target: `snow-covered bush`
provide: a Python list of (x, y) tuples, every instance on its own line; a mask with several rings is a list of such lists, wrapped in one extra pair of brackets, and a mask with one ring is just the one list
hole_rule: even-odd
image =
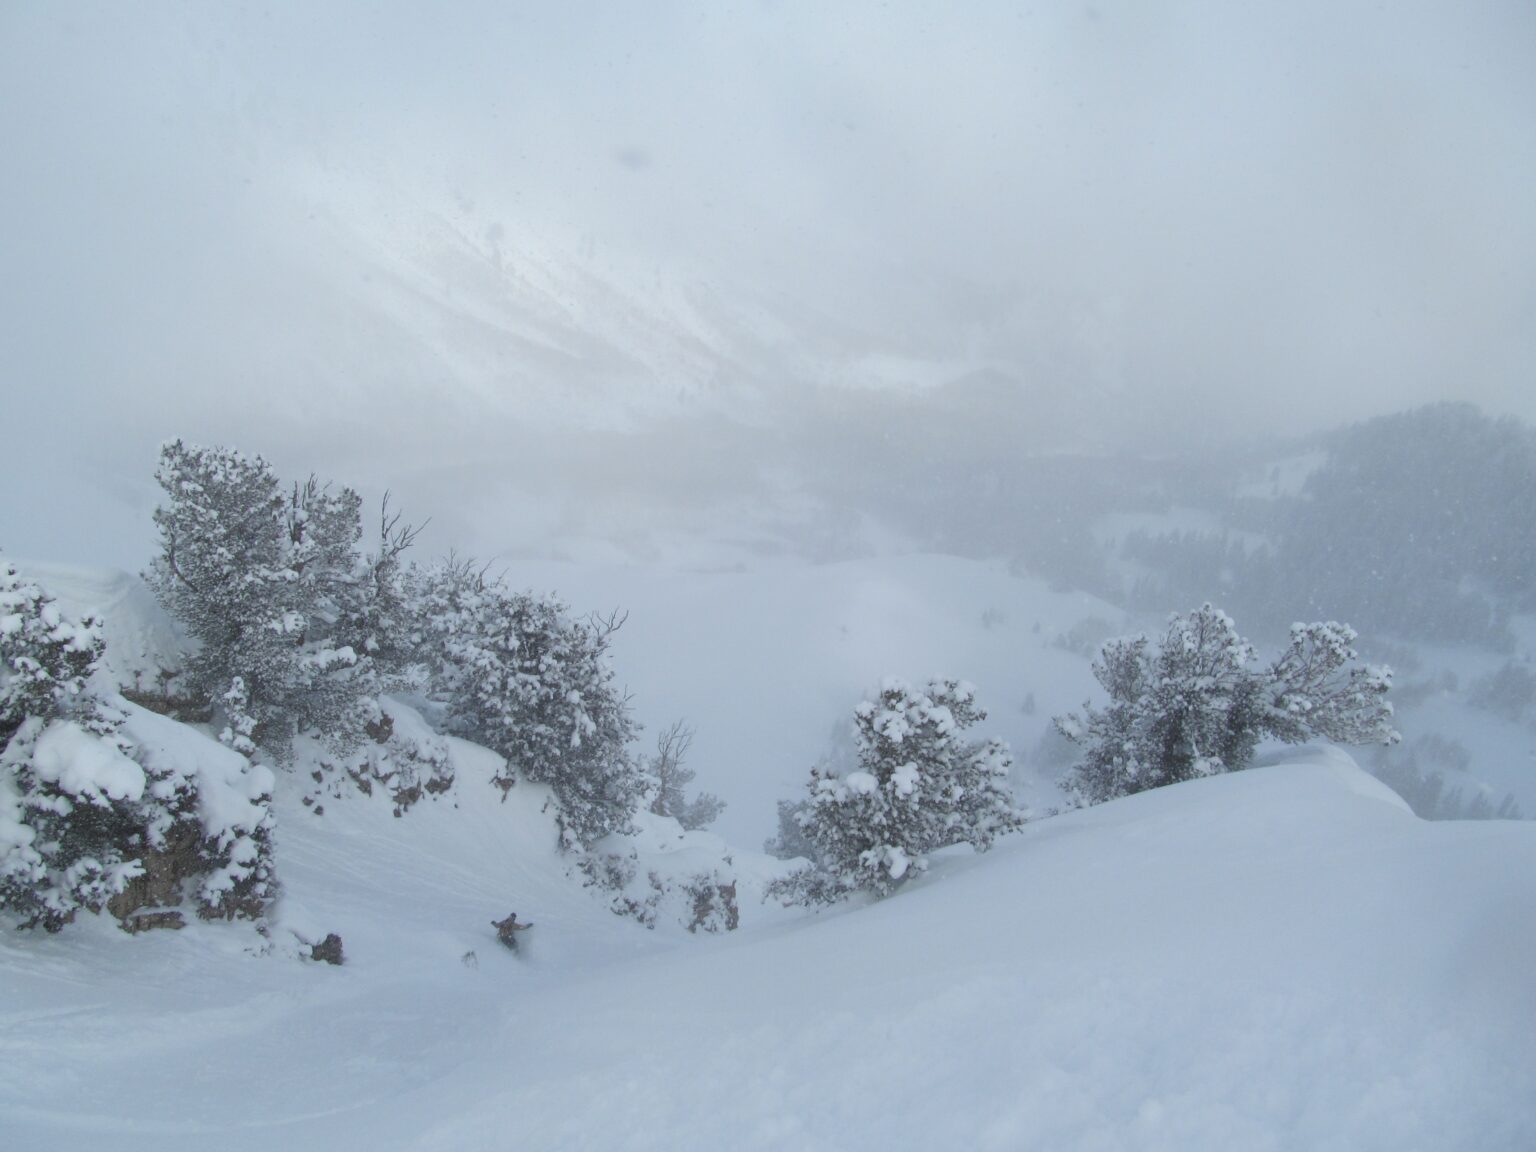
[(854, 711), (857, 768), (840, 774), (828, 764), (812, 768), (807, 805), (794, 815), (813, 850), (810, 867), (771, 884), (768, 894), (799, 902), (825, 902), (858, 889), (884, 896), (927, 866), (927, 853), (962, 841), (982, 852), (1000, 835), (1018, 828), (1025, 820), (1006, 787), (1011, 758), (1000, 741), (970, 742), (963, 737), (966, 729), (986, 717), (968, 683), (937, 679), (919, 688), (889, 677), (875, 699), (863, 701)]
[(692, 744), (694, 730), (679, 719), (658, 735), (656, 753), (648, 760), (646, 767), (654, 793), (649, 806), (653, 813), (675, 819), (686, 830), (698, 830), (713, 822), (725, 810), (725, 801), (707, 791), (688, 800), (684, 790), (695, 778), (695, 772), (683, 763)]
[(79, 910), (110, 910), (125, 919), (142, 906), (173, 907), (190, 894), (204, 916), (259, 916), (270, 894), (270, 775), (193, 733), (191, 737), (233, 763), (209, 765), (170, 759), (136, 730), (134, 720), (153, 715), (92, 687), (104, 649), (96, 621), (71, 622), (36, 584), (21, 579), (12, 565), (0, 562), (0, 907), (25, 927), (40, 926), (53, 933), (72, 921)]
[[(450, 731), (497, 751), (522, 778), (551, 785), (557, 802), (563, 842), (573, 848), (627, 828), (647, 788), (646, 774), (629, 749), (637, 730), (626, 696), (615, 685), (607, 648), (621, 621), (616, 618), (577, 620), (558, 599), (513, 592), (465, 562), (452, 562), (416, 576), (425, 651), (432, 664), (432, 694), (446, 701), (446, 724)], [(515, 777), (508, 776), (498, 782), (510, 787)]]
[(297, 731), (315, 730), (339, 750), (358, 744), (372, 715), (367, 703), (379, 689), (370, 660), (339, 635), (340, 622), (357, 620), (367, 608), (356, 548), (360, 535), (360, 499), (350, 488), (333, 491), (312, 478), (285, 495), (267, 462), (232, 449), (189, 446), (177, 441), (163, 446), (156, 476), (167, 499), (154, 513), (162, 548), (147, 577), (162, 602), (200, 644), (186, 667), (190, 688), (223, 718), (225, 743), (247, 755), (259, 747), (282, 760)]
[(346, 755), (337, 755), (322, 747), (313, 748), (304, 760), (315, 765), (312, 773), (316, 787), (310, 801), (324, 793), (338, 798), (350, 787), (370, 796), (378, 786), (394, 803), (396, 816), (401, 816), (424, 797), (444, 794), (452, 788), (455, 776), (447, 739), (434, 733), (416, 713), (387, 697), (378, 700), (379, 718), (368, 726), (366, 741)]
[(1086, 751), (1069, 778), (1068, 786), (1087, 804), (1249, 765), (1259, 740), (1267, 736), (1292, 744), (1317, 736), (1346, 743), (1394, 743), (1398, 737), (1390, 725), (1390, 669), (1354, 664), (1353, 630), (1333, 622), (1293, 625), (1289, 647), (1267, 668), (1253, 669), (1256, 653), (1226, 614), (1208, 604), (1182, 617), (1174, 614), (1156, 646), (1144, 635), (1107, 641), (1092, 666), (1095, 677), (1111, 698), (1102, 710), (1085, 703), (1083, 713), (1056, 717), (1058, 731)]
[(0, 906), (21, 918), (24, 925), (58, 931), (81, 908), (98, 910), (137, 873), (128, 844), (140, 830), (139, 805), (147, 785), (143, 771), (126, 755), (126, 745), (115, 737), (122, 717), (107, 707), (88, 686), (102, 656), (103, 645), (96, 620), (70, 622), (39, 586), (23, 579), (9, 562), (0, 562)]
[(418, 647), (421, 638), (420, 621), (411, 598), (409, 575), (401, 556), (412, 547), (422, 528), (402, 521), (402, 514), (390, 508), (390, 495), (387, 491), (382, 500), (376, 546), (361, 559), (355, 580), (341, 585), (335, 629), (338, 640), (369, 658), (385, 690), (419, 687), (425, 673)]
[(144, 709), (129, 706), (121, 733), (132, 743), (132, 753), (150, 779), (149, 793), (156, 798), (176, 796), (169, 823), (151, 830), (141, 860), (145, 870), (109, 908), (122, 918), (141, 906), (168, 907), (189, 899), (202, 919), (259, 919), (276, 893), (272, 841), (273, 819), (270, 806), (274, 784), (272, 772), (189, 727)]
[(577, 866), (584, 878), (583, 886), (608, 894), (610, 909), (617, 915), (633, 918), (648, 929), (655, 929), (659, 909), (666, 891), (660, 876), (652, 870), (640, 881), (635, 855), (633, 850), (626, 853), (585, 853), (578, 858)]
[(805, 832), (804, 822), (811, 806), (810, 799), (793, 800), (781, 800), (777, 802), (777, 833), (764, 842), (763, 851), (769, 855), (782, 860), (816, 859), (817, 849)]
[(691, 934), (701, 931), (712, 934), (735, 930), (739, 925), (736, 880), (722, 877), (718, 872), (697, 873), (683, 882), (682, 889), (691, 902), (691, 915), (685, 926)]
[(656, 867), (641, 869), (638, 852), (631, 846), (618, 851), (586, 852), (578, 858), (576, 866), (583, 879), (583, 886), (607, 895), (609, 907), (615, 914), (636, 920), (648, 929), (654, 929), (664, 914), (692, 933), (702, 931), (712, 934), (735, 930), (739, 924), (736, 879), (717, 867), (675, 875)]

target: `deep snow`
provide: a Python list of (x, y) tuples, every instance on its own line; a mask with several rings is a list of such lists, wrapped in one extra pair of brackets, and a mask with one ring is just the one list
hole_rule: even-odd
[[(287, 890), (271, 956), (251, 956), (249, 929), (202, 925), (128, 939), (102, 922), (53, 938), (5, 937), (0, 1044), (0, 1137), (12, 1148), (742, 1148), (1520, 1149), (1536, 1144), (1536, 979), (1536, 827), (1528, 823), (1424, 823), (1336, 750), (1307, 750), (1286, 763), (1179, 786), (1037, 823), (984, 856), (943, 853), (929, 873), (884, 902), (805, 916), (744, 901), (745, 926), (731, 937), (703, 938), (614, 918), (564, 875), (536, 789), (520, 786), (505, 805), (494, 801), (485, 754), (460, 743), (459, 807), (444, 799), (395, 820), (384, 801), (336, 804), (321, 818), (292, 807), (281, 812), (280, 864)], [(349, 959), (338, 969), (292, 958), (292, 931), (341, 933)], [(488, 922), (512, 909), (536, 924), (520, 957), (497, 946)]]
[[(728, 864), (737, 876), (743, 926), (730, 936), (690, 935), (668, 914), (653, 932), (612, 914), (558, 853), (545, 789), (521, 783), (501, 802), (490, 752), (452, 740), (456, 787), (396, 818), (387, 796), (322, 797), (323, 816), (306, 807), (303, 771), (278, 777), (276, 855), (284, 893), (265, 941), (248, 926), (203, 924), (133, 937), (90, 917), (58, 936), (0, 935), (0, 1148), (749, 1149), (1042, 1148), (1061, 1149), (1527, 1149), (1536, 1145), (1536, 823), (1425, 823), (1337, 749), (1284, 750), (1266, 766), (1037, 821), (984, 856), (952, 849), (889, 900), (810, 913), (761, 903), (762, 886), (784, 866), (750, 851), (771, 826), (773, 799), (794, 795), (834, 721), (885, 673), (973, 678), (994, 715), (979, 731), (1008, 737), (1027, 758), (1049, 718), (1090, 691), (1083, 636), (1125, 623), (1088, 596), (1052, 592), (1001, 567), (941, 557), (892, 557), (841, 565), (769, 564), (728, 572), (529, 562), (518, 574), (587, 608), (625, 603), (633, 612), (615, 652), (652, 732), (678, 714), (698, 725), (697, 782), (732, 801), (727, 840), (647, 816), (632, 842), (644, 867), (679, 876)], [(124, 679), (175, 640), (127, 581), (55, 569), (52, 581), (67, 611), (108, 608), (109, 661)], [(199, 759), (199, 735), (139, 712), (138, 738)], [(517, 956), (497, 944), (490, 922), (513, 912), (534, 925)], [(329, 931), (343, 937), (347, 963), (335, 969), (299, 957)], [(1035, 756), (1022, 777), (1036, 799), (1050, 798), (1049, 764)]]

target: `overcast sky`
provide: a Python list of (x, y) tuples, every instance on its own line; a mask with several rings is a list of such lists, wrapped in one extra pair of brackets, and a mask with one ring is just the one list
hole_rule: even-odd
[[(1504, 3), (678, 4), (55, 4), (0, 4), (0, 362), (10, 436), (1, 472), (0, 547), (130, 563), (146, 532), (115, 525), (146, 506), (155, 443), (173, 434), (239, 443), (279, 459), (335, 441), (367, 472), (362, 443), (378, 444), (378, 462), (444, 468), (464, 445), (404, 402), (370, 403), (370, 384), (399, 365), (381, 320), (359, 337), (343, 278), (292, 285), (304, 251), (333, 264), (307, 231), (319, 213), (391, 246), (413, 212), (452, 214), (488, 245), (547, 244), (657, 276), (803, 306), (843, 339), (850, 359), (886, 356), (1000, 368), (1034, 388), (1080, 391), (1092, 404), (1116, 398), (1191, 424), (1296, 432), (1443, 397), (1536, 418), (1536, 4)], [(450, 392), (454, 371), (417, 365), (418, 377)], [(89, 516), (84, 542), (64, 522)]]

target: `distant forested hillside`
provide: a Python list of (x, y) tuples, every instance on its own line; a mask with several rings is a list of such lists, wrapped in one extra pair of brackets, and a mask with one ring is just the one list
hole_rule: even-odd
[(1352, 425), (1318, 440), (1315, 464), (1294, 490), (1285, 490), (1274, 465), (1272, 490), (1259, 493), (1234, 486), (1230, 497), (1206, 496), (1218, 528), (1138, 530), (1120, 542), (1120, 558), (1135, 565), (1138, 575), (1126, 587), (1127, 606), (1149, 610), (1216, 597), (1240, 612), (1262, 632), (1278, 633), (1296, 619), (1345, 618), (1363, 631), (1437, 643), (1474, 643), (1505, 650), (1511, 643), (1509, 615), (1536, 610), (1536, 534), (1529, 525), (1536, 500), (1536, 432), (1514, 419), (1491, 419), (1469, 404), (1437, 404)]

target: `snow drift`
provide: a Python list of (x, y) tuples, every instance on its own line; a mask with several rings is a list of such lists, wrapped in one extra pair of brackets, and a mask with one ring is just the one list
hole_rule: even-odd
[[(343, 969), (247, 955), (235, 930), (207, 925), (127, 940), (89, 925), (72, 941), (6, 939), (0, 950), (7, 977), (0, 992), (0, 1132), (10, 1147), (245, 1148), (889, 1148), (896, 1147), (1514, 1149), (1536, 1142), (1536, 1045), (1528, 1024), (1536, 1015), (1536, 830), (1524, 823), (1424, 823), (1341, 753), (1323, 748), (1268, 767), (1167, 788), (1034, 824), (981, 858), (952, 849), (895, 898), (806, 917), (743, 900), (744, 929), (712, 939), (617, 920), (569, 880), (533, 787), (519, 786), (502, 805), (469, 790), (395, 820), (384, 801), (337, 806), (327, 817), (280, 813), (286, 932), (304, 920), (347, 939)], [(522, 956), (498, 948), (486, 922), (512, 908), (536, 924)], [(494, 771), (481, 750), (454, 741), (461, 790)]]

